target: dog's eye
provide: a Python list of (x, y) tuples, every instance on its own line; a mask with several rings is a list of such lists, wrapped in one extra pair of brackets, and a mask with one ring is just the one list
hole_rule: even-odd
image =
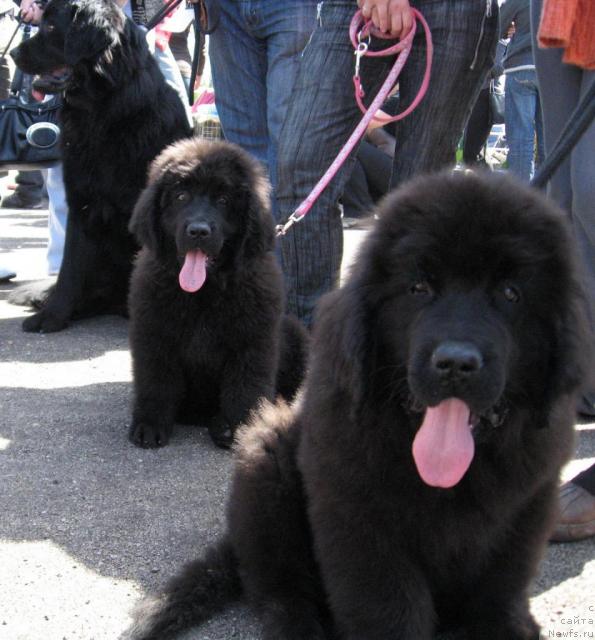
[(51, 32), (55, 30), (55, 26), (52, 24), (45, 24), (44, 27), (46, 32)]
[(410, 291), (411, 295), (432, 295), (433, 291), (428, 282), (423, 280), (415, 283), (411, 286)]
[(229, 197), (226, 195), (219, 195), (216, 200), (216, 204), (220, 206), (226, 206), (229, 202)]
[(176, 193), (175, 198), (178, 202), (186, 202), (189, 198), (189, 193), (186, 191), (180, 191)]
[(519, 290), (515, 287), (511, 285), (505, 285), (503, 289), (503, 294), (505, 298), (508, 302), (515, 303), (519, 302), (521, 296)]

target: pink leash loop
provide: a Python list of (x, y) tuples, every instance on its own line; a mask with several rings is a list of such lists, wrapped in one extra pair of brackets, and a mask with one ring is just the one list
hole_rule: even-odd
[[(307, 214), (317, 199), (336, 174), (362, 136), (395, 85), (398, 77), (405, 64), (411, 49), (416, 30), (415, 21), (408, 35), (396, 44), (381, 51), (369, 51), (367, 45), (361, 38), (367, 38), (370, 34), (385, 39), (389, 37), (373, 29), (370, 21), (365, 21), (359, 9), (351, 21), (349, 33), (356, 55), (355, 71), (353, 79), (356, 100), (364, 115), (359, 123), (333, 162), (311, 192), (290, 216), (285, 224), (276, 226), (278, 235), (285, 235), (289, 228)], [(397, 59), (378, 93), (366, 111), (361, 99), (364, 94), (359, 76), (359, 64), (362, 56), (385, 56), (397, 53)], [(402, 119), (413, 111), (421, 101), (428, 89), (430, 77), (433, 51), (431, 33), (428, 25), (421, 13), (415, 9), (412, 9), (415, 19), (421, 23), (424, 29), (427, 49), (425, 73), (418, 93), (410, 105), (402, 112), (391, 118), (375, 118), (385, 123)]]

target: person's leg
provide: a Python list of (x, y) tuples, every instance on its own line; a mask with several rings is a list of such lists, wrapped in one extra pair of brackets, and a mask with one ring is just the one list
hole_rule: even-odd
[(187, 90), (179, 68), (175, 59), (168, 46), (163, 49), (155, 45), (153, 53), (161, 71), (167, 82), (178, 94), (185, 110), (189, 125), (193, 127), (193, 121), (189, 103)]
[[(562, 63), (562, 49), (543, 49), (538, 46), (535, 39), (541, 12), (541, 0), (531, 0), (532, 16), (533, 51), (540, 93), (544, 130), (545, 152), (549, 153), (566, 123), (568, 117), (575, 107), (580, 90), (582, 74), (580, 68)], [(551, 178), (548, 187), (548, 194), (564, 209), (570, 213), (572, 209), (572, 196), (570, 172), (571, 168), (570, 158), (566, 158), (562, 163)]]
[(537, 90), (535, 104), (535, 131), (536, 143), (535, 166), (535, 170), (542, 163), (545, 157), (545, 142), (543, 122), (543, 115), (539, 88), (539, 84), (537, 81)]
[(388, 192), (392, 171), (392, 157), (380, 149), (364, 139), (359, 149), (358, 154), (359, 159), (364, 169), (370, 192), (375, 202)]
[(507, 74), (506, 79), (505, 109), (506, 129), (506, 134), (509, 150), (507, 159), (510, 172), (525, 182), (529, 182), (534, 171), (536, 125), (535, 121), (538, 97), (535, 72), (531, 70), (523, 70)]
[[(0, 15), (0, 52), (4, 52), (12, 37), (17, 26), (17, 22), (12, 11), (6, 11)], [(11, 69), (9, 63), (9, 56), (0, 58), (0, 99), (4, 100), (9, 97), (11, 80)]]
[[(353, 170), (345, 186), (341, 199), (343, 207), (343, 215), (344, 225), (346, 220), (349, 225), (353, 224), (353, 219), (364, 217), (370, 213), (374, 204), (370, 191), (362, 163), (358, 154)], [(364, 147), (363, 143), (360, 151)]]
[(267, 101), (267, 123), (269, 139), (268, 159), (269, 175), (274, 188), (276, 185), (277, 150), (282, 125), (291, 100), (296, 99), (293, 89), (302, 53), (316, 27), (317, 5), (316, 0), (302, 0), (298, 3), (293, 0), (266, 0), (262, 5), (262, 16), (258, 12), (255, 17), (263, 19), (257, 33), (267, 40), (267, 70), (266, 79)]
[[(330, 165), (362, 116), (355, 102), (353, 90), (354, 54), (347, 33), (357, 4), (352, 0), (327, 0), (323, 3), (319, 21), (311, 39), (303, 52), (287, 115), (282, 127), (279, 144), (277, 171), (277, 188), (278, 222), (283, 223), (309, 193)], [(355, 155), (354, 151), (305, 217), (279, 239), (286, 285), (288, 310), (296, 315), (307, 325), (312, 324), (314, 307), (319, 297), (338, 284), (343, 245), (342, 226), (338, 201), (353, 167)], [(362, 76), (366, 81), (366, 95), (373, 98), (377, 92), (379, 80), (383, 79), (392, 62), (390, 58), (373, 59), (365, 58), (362, 63)]]
[[(571, 215), (573, 225), (583, 260), (585, 290), (593, 337), (595, 334), (595, 213), (593, 209), (595, 166), (593, 151), (595, 143), (595, 123), (592, 122), (570, 155), (559, 167), (550, 180), (547, 193)], [(533, 49), (540, 86), (546, 153), (553, 147), (580, 98), (595, 79), (595, 73), (562, 62), (562, 51), (558, 49), (539, 49), (536, 39), (542, 5), (542, 0), (531, 0)], [(551, 539), (560, 542), (569, 542), (595, 536), (595, 464), (560, 488), (559, 518)], [(579, 413), (584, 414), (587, 420), (592, 420), (595, 415), (595, 390), (587, 389), (578, 408)]]
[(68, 209), (65, 194), (62, 173), (62, 165), (60, 164), (47, 170), (46, 185), (48, 193), (49, 206), (48, 229), (49, 235), (48, 246), (46, 255), (48, 275), (57, 275), (60, 269), (63, 255)]
[(268, 161), (268, 130), (266, 106), (266, 79), (267, 65), (266, 42), (253, 36), (250, 26), (252, 18), (248, 4), (227, 0), (222, 0), (218, 3), (219, 24), (209, 37), (209, 53), (217, 110), (224, 135), (226, 139), (241, 146), (266, 165)]
[[(581, 252), (585, 289), (592, 332), (595, 336), (595, 211), (592, 205), (595, 191), (595, 159), (593, 152), (595, 141), (595, 123), (591, 123), (571, 154), (563, 161), (550, 180), (547, 193), (571, 216), (574, 232)], [(582, 70), (578, 67), (562, 62), (562, 49), (542, 49), (537, 46), (536, 34), (541, 8), (541, 0), (532, 0), (532, 19), (533, 49), (540, 89), (546, 154), (552, 149), (580, 98), (595, 79), (595, 72)], [(595, 416), (595, 390), (587, 390), (578, 411), (588, 416)]]
[(19, 171), (16, 176), (15, 181), (17, 186), (12, 194), (4, 198), (0, 206), (4, 208), (39, 209), (43, 207), (43, 178), (40, 171), (36, 170), (30, 171)]
[[(432, 31), (434, 46), (432, 74), (428, 92), (417, 109), (409, 116), (398, 123), (396, 128), (397, 150), (393, 167), (392, 186), (396, 186), (416, 174), (434, 171), (449, 166), (454, 166), (456, 148), (485, 77), (494, 63), (494, 55), (498, 37), (498, 9), (495, 1), (487, 8), (486, 3), (473, 0), (443, 1), (419, 0), (412, 3), (425, 17)], [(401, 109), (410, 104), (418, 90), (425, 65), (425, 52), (423, 31), (419, 28), (412, 51), (400, 81)]]
[[(588, 315), (591, 328), (592, 344), (595, 348), (595, 182), (595, 121), (591, 123), (576, 145), (571, 155), (572, 214), (573, 227), (582, 259), (583, 271), (583, 280), (588, 306)], [(595, 419), (595, 388), (591, 388), (585, 392), (582, 405), (580, 412)], [(580, 89), (580, 98), (586, 93), (595, 81), (595, 71), (583, 71)], [(595, 381), (595, 371), (591, 379)], [(591, 365), (595, 369), (595, 361)]]
[(480, 92), (468, 120), (464, 135), (463, 150), (463, 162), (467, 165), (474, 165), (480, 161), (479, 155), (485, 144), (491, 128), (491, 124), (489, 97), (489, 87), (484, 87)]

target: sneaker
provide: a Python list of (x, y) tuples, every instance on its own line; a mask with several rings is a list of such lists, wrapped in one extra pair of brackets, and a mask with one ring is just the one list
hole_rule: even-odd
[(0, 208), (11, 209), (40, 209), (44, 208), (44, 203), (43, 199), (34, 200), (30, 200), (21, 196), (17, 190), (4, 198), (0, 204)]
[(559, 493), (559, 518), (555, 529), (550, 539), (554, 542), (571, 542), (595, 536), (595, 496), (585, 489), (571, 481), (561, 487)]
[(16, 277), (16, 273), (13, 271), (9, 269), (2, 267), (0, 267), (0, 283), (5, 283)]

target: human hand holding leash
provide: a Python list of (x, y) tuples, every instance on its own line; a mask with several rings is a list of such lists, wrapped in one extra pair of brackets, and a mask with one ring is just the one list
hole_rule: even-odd
[(412, 10), (409, 4), (409, 0), (357, 0), (358, 5), (366, 19), (371, 19), (373, 24), (382, 32), (396, 38), (401, 38), (408, 34), (413, 24), (414, 19)]
[(22, 21), (30, 24), (37, 25), (40, 23), (46, 3), (35, 0), (22, 0), (20, 4), (20, 16)]

